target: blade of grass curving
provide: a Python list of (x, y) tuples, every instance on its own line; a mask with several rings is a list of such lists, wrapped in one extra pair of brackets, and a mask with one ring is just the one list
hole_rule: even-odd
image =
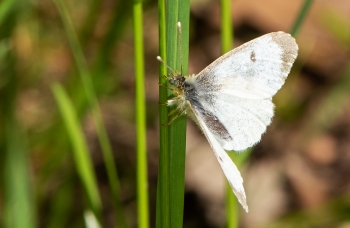
[(291, 35), (295, 37), (297, 36), (302, 24), (304, 24), (303, 23), (310, 8), (313, 2), (313, 0), (305, 0), (302, 6), (294, 23), (291, 29)]
[(147, 177), (148, 179), (147, 162), (146, 139), (146, 123), (145, 92), (144, 65), (143, 37), (142, 14), (142, 0), (133, 0), (133, 14), (134, 48), (135, 75), (136, 99), (135, 103), (136, 109), (136, 117), (137, 139), (137, 193), (138, 215), (138, 227), (147, 228), (149, 227), (148, 184)]
[(92, 110), (93, 117), (104, 160), (111, 189), (113, 199), (113, 203), (115, 208), (115, 216), (117, 220), (118, 227), (126, 227), (125, 218), (120, 197), (120, 186), (115, 162), (112, 150), (111, 145), (108, 138), (107, 132), (103, 123), (101, 112), (98, 104), (93, 85), (87, 65), (76, 34), (73, 27), (72, 23), (67, 11), (65, 4), (60, 0), (53, 0), (56, 5), (58, 9), (66, 31), (67, 35), (76, 63), (84, 88), (86, 95), (87, 99)]
[(9, 13), (13, 10), (15, 9), (15, 5), (19, 2), (16, 0), (2, 0), (0, 4), (0, 25), (2, 25), (2, 23), (6, 18)]
[[(168, 140), (168, 127), (162, 127), (168, 123), (167, 109), (167, 105), (163, 105), (167, 100), (167, 91), (165, 87), (167, 86), (167, 81), (165, 77), (167, 74), (167, 70), (164, 64), (159, 64), (159, 84), (163, 86), (159, 86), (159, 112), (160, 120), (159, 118), (160, 128), (160, 148), (159, 157), (158, 176), (157, 191), (156, 214), (156, 228), (166, 227), (170, 227), (170, 210), (169, 193), (170, 189), (169, 176), (169, 163)], [(158, 0), (159, 34), (159, 54), (165, 62), (167, 62), (166, 51), (166, 31), (165, 8), (165, 0)]]
[(78, 173), (81, 179), (87, 194), (91, 208), (97, 218), (101, 220), (102, 211), (102, 207), (101, 200), (99, 194), (97, 182), (93, 166), (87, 144), (85, 140), (84, 135), (81, 129), (78, 118), (75, 112), (74, 107), (69, 98), (64, 90), (61, 85), (57, 84), (53, 84), (52, 89), (55, 98), (68, 133), (73, 149), (73, 153)]
[(96, 90), (97, 94), (99, 94), (100, 90), (105, 89), (105, 82), (110, 80), (102, 80), (100, 79), (106, 76), (111, 69), (112, 63), (111, 58), (114, 53), (115, 48), (113, 48), (122, 35), (125, 29), (128, 25), (132, 8), (132, 1), (119, 1), (115, 4), (115, 8), (112, 10), (114, 15), (108, 27), (108, 32), (101, 42), (96, 59), (93, 66), (92, 77)]

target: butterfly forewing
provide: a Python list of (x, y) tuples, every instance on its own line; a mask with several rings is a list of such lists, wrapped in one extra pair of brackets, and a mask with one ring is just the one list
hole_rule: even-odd
[(227, 53), (216, 60), (197, 75), (197, 80), (205, 82), (208, 81), (212, 82), (213, 87), (219, 87), (221, 92), (244, 98), (261, 99), (272, 97), (281, 87), (284, 83), (297, 56), (298, 48), (294, 38), (288, 34), (283, 32), (275, 32), (260, 37), (244, 44)]

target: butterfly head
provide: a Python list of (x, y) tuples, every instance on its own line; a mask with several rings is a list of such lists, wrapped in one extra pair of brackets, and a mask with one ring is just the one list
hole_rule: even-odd
[(181, 74), (175, 74), (169, 77), (169, 83), (174, 86), (180, 89), (182, 89), (184, 85), (185, 79), (185, 77)]

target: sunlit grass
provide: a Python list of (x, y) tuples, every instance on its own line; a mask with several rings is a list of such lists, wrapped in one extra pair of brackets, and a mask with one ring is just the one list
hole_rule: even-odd
[[(156, 223), (157, 227), (182, 227), (183, 219), (184, 197), (185, 158), (186, 142), (186, 116), (180, 116), (170, 126), (161, 126), (160, 141), (159, 177), (157, 191), (157, 210)], [(160, 1), (159, 7), (160, 27), (160, 54), (164, 54), (161, 57), (165, 59), (168, 65), (179, 72), (181, 68), (180, 63), (180, 56), (178, 44), (178, 35), (177, 22), (180, 21), (182, 26), (182, 46), (183, 72), (186, 76), (188, 67), (188, 51), (189, 29), (189, 2), (172, 0), (167, 2), (166, 9), (164, 2)], [(166, 106), (160, 107), (160, 122), (162, 125), (167, 124), (167, 117)], [(166, 102), (166, 92), (165, 88), (160, 88), (160, 103)], [(160, 83), (165, 86), (167, 85), (164, 76), (165, 69), (161, 67), (160, 76)]]
[(137, 137), (137, 178), (137, 193), (138, 215), (138, 223), (140, 228), (149, 228), (149, 214), (148, 191), (148, 175), (146, 143), (146, 109), (145, 105), (146, 100), (145, 93), (145, 83), (144, 60), (143, 35), (143, 28), (142, 24), (143, 20), (142, 5), (142, 1), (134, 0), (133, 5), (133, 20), (134, 42), (134, 53), (136, 98), (135, 102)]

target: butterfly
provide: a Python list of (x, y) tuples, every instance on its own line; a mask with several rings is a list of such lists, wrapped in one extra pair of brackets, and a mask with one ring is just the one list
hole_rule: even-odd
[[(236, 166), (228, 155), (226, 151), (242, 151), (258, 143), (274, 115), (274, 105), (271, 99), (283, 85), (289, 73), (298, 54), (298, 46), (295, 40), (291, 35), (284, 32), (273, 32), (254, 39), (232, 50), (218, 58), (198, 74), (186, 77), (180, 73), (174, 72), (167, 77), (175, 96), (167, 101), (168, 106), (175, 106), (179, 114), (187, 114), (194, 120), (201, 129), (210, 144), (221, 167), (234, 193), (246, 212), (248, 211), (242, 177)], [(157, 59), (162, 62), (171, 70), (158, 55)], [(178, 23), (179, 29), (182, 24)]]

